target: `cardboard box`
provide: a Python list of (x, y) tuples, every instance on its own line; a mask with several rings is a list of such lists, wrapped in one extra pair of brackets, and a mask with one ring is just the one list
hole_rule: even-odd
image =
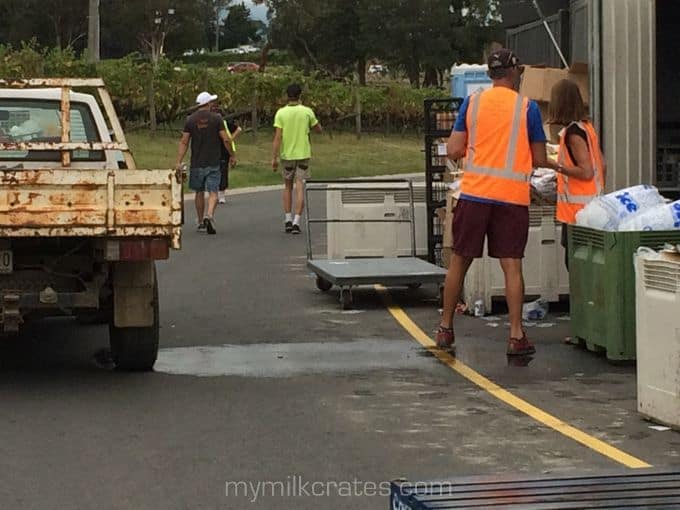
[(446, 207), (440, 207), (442, 208), (438, 208), (435, 210), (435, 214), (441, 223), (444, 224), (446, 220)]
[(589, 90), (588, 65), (584, 63), (576, 63), (571, 66), (570, 70), (544, 67), (542, 66), (525, 66), (525, 70), (522, 79), (520, 90), (520, 94), (539, 102), (549, 102), (552, 88), (557, 82), (563, 79), (569, 79), (573, 81), (578, 85), (586, 105), (589, 104)]
[(453, 218), (454, 210), (460, 196), (460, 190), (455, 191), (449, 190), (447, 193), (445, 217), (443, 224), (443, 233), (442, 248), (453, 248)]
[(447, 269), (448, 269), (452, 253), (453, 253), (453, 220), (455, 208), (460, 197), (460, 187), (456, 190), (450, 190), (447, 192), (446, 213), (443, 229), (444, 227), (442, 246), (442, 266)]
[(450, 260), (453, 252), (452, 248), (451, 248), (446, 247), (442, 248), (442, 267), (448, 269), (450, 264)]
[(451, 183), (457, 180), (462, 178), (463, 173), (462, 166), (462, 160), (454, 161), (447, 159), (446, 162), (446, 170), (441, 177), (443, 182)]

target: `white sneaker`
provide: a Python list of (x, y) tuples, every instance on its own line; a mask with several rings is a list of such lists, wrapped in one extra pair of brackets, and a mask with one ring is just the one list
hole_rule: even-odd
[(221, 204), (226, 204), (226, 197), (224, 192), (219, 192), (218, 197), (218, 203)]

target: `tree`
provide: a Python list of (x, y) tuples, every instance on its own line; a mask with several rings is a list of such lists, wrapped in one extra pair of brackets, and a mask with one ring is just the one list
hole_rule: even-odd
[(485, 45), (496, 36), (499, 17), (496, 0), (265, 0), (272, 14), (271, 41), (274, 46), (286, 48), (302, 59), (308, 68), (322, 68), (332, 74), (347, 74), (353, 67), (363, 84), (367, 58), (379, 58), (404, 71), (415, 88), (421, 85), (421, 73), (425, 71), (425, 85), (441, 84), (443, 72), (457, 59), (478, 60)]
[(269, 32), (269, 39), (273, 46), (280, 48), (286, 48), (302, 60), (307, 72), (313, 69), (322, 70), (334, 76), (342, 76), (357, 71), (361, 82), (365, 82), (365, 66), (368, 48), (359, 23), (358, 10), (364, 0), (266, 0), (271, 14), (271, 22)]
[(80, 49), (84, 47), (87, 19), (87, 0), (1, 0), (0, 5), (0, 43), (4, 42), (17, 45), (24, 41), (35, 39), (40, 44), (61, 49), (72, 48)]
[(213, 29), (213, 33), (215, 34), (215, 40), (214, 51), (219, 51), (220, 47), (221, 26), (223, 18), (224, 12), (228, 10), (231, 0), (208, 0), (208, 3), (212, 3), (212, 10), (215, 14)]
[(221, 33), (222, 46), (226, 48), (231, 48), (257, 40), (258, 31), (260, 27), (259, 23), (250, 18), (251, 11), (242, 3), (230, 7), (228, 15), (224, 23), (220, 29)]
[(176, 0), (146, 0), (146, 7), (143, 12), (144, 22), (143, 29), (138, 36), (144, 48), (149, 54), (152, 62), (155, 67), (165, 50), (165, 42), (168, 34), (177, 28), (177, 22), (175, 17), (176, 11), (174, 5)]
[(101, 0), (102, 42), (102, 55), (108, 58), (119, 57), (135, 52), (141, 51), (153, 58), (164, 53), (180, 53), (188, 48), (203, 48), (209, 46), (210, 34), (214, 34), (212, 17), (205, 15), (206, 9), (212, 9), (213, 0), (137, 0), (133, 2), (126, 0)]

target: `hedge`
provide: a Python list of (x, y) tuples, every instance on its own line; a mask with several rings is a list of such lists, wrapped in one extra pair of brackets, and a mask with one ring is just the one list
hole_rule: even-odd
[(219, 95), (224, 108), (230, 111), (250, 111), (256, 105), (260, 122), (270, 123), (277, 108), (285, 104), (285, 88), (292, 82), (299, 82), (304, 88), (303, 102), (314, 109), (322, 124), (339, 127), (353, 123), (351, 116), (355, 110), (355, 98), (358, 92), (361, 101), (363, 126), (368, 129), (382, 129), (388, 124), (399, 129), (419, 129), (423, 122), (423, 100), (429, 97), (444, 97), (445, 91), (434, 89), (413, 89), (407, 85), (397, 82), (375, 86), (358, 87), (350, 83), (306, 75), (288, 67), (271, 67), (264, 73), (229, 74), (224, 68), (214, 68), (204, 64), (188, 64), (163, 58), (155, 69), (139, 55), (130, 55), (121, 59), (103, 61), (96, 65), (89, 64), (69, 51), (41, 49), (31, 44), (16, 49), (0, 45), (0, 76), (8, 78), (37, 77), (83, 77), (102, 76), (113, 98), (120, 117), (128, 123), (143, 124), (148, 118), (148, 95), (153, 82), (158, 121), (162, 123), (175, 121), (185, 116), (200, 91), (206, 90)]

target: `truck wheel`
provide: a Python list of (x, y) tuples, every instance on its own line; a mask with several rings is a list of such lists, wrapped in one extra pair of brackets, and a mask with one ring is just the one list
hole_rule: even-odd
[(113, 360), (117, 369), (127, 371), (151, 371), (157, 358), (159, 343), (159, 313), (158, 284), (154, 271), (153, 305), (154, 323), (149, 327), (137, 327), (121, 328), (115, 327), (113, 317), (109, 324), (110, 346)]

